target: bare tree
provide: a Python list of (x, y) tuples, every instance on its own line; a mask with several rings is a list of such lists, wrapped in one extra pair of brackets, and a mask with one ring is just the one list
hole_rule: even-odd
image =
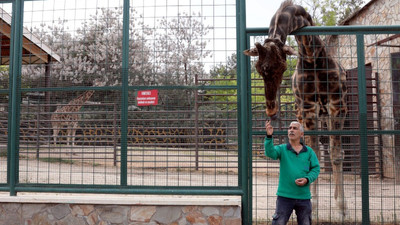
[[(136, 22), (130, 23), (129, 60), (129, 85), (152, 85), (156, 84), (169, 85), (193, 85), (194, 75), (204, 73), (204, 65), (201, 59), (210, 56), (211, 51), (205, 50), (207, 42), (204, 38), (211, 28), (205, 26), (200, 15), (188, 15), (184, 13), (172, 19), (166, 18), (160, 20), (157, 29), (151, 29), (141, 22)], [(34, 28), (33, 32), (45, 43), (51, 46), (52, 50), (61, 55), (61, 62), (53, 64), (52, 71), (53, 85), (62, 86), (89, 84), (95, 79), (100, 79), (108, 85), (117, 85), (121, 83), (122, 50), (122, 9), (115, 9), (100, 9), (96, 14), (91, 16), (82, 26), (73, 33), (68, 31), (67, 21), (60, 21), (56, 24), (47, 25), (43, 24), (40, 28)], [(39, 66), (24, 67), (23, 74), (35, 80), (44, 74), (44, 68)], [(132, 10), (131, 14), (135, 16), (136, 12)]]
[[(87, 85), (91, 85), (94, 79), (103, 81), (107, 85), (117, 85), (121, 84), (122, 61), (122, 13), (121, 9), (100, 9), (96, 14), (91, 16), (84, 24), (73, 33), (68, 32), (67, 21), (59, 21), (58, 24), (47, 25), (43, 24), (40, 28), (35, 28), (33, 31), (42, 41), (50, 46), (55, 52), (61, 56), (61, 62), (53, 64), (51, 73), (53, 86)], [(146, 85), (150, 82), (149, 77), (151, 77), (152, 67), (149, 54), (143, 54), (143, 52), (151, 52), (149, 47), (147, 41), (139, 32), (145, 32), (145, 35), (150, 35), (152, 31), (142, 24), (130, 23), (130, 35), (131, 39), (129, 43), (130, 52), (129, 57), (130, 66), (129, 70), (130, 78), (128, 83)], [(44, 74), (44, 68), (39, 66), (30, 66), (24, 68), (23, 75), (36, 79)], [(141, 26), (141, 29), (136, 29), (137, 26)]]
[(205, 38), (211, 28), (203, 24), (201, 14), (191, 14), (183, 13), (172, 19), (168, 18), (164, 18), (159, 21), (159, 29), (160, 33), (157, 34), (155, 45), (156, 73), (164, 75), (163, 83), (166, 85), (190, 85), (194, 83), (194, 78), (195, 74), (204, 74), (204, 64), (201, 59), (209, 57), (212, 51), (206, 50), (207, 41)]

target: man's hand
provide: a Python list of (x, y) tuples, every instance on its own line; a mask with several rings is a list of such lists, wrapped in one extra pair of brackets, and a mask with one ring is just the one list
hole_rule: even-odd
[(300, 178), (295, 180), (296, 185), (301, 186), (303, 186), (307, 184), (308, 182), (309, 181), (305, 178)]
[(267, 135), (272, 135), (273, 133), (273, 128), (270, 123), (272, 122), (269, 120), (267, 120), (265, 124), (266, 131)]

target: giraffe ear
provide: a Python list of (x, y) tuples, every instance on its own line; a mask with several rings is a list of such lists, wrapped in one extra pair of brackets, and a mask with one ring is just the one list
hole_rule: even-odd
[(283, 47), (283, 51), (288, 55), (298, 55), (298, 52), (293, 49), (292, 47), (286, 45)]
[(248, 49), (244, 51), (243, 50), (243, 54), (249, 56), (258, 56), (259, 54), (257, 48), (250, 48), (252, 49)]

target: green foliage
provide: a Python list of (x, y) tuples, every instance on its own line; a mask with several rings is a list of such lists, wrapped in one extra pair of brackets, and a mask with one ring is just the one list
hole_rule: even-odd
[(334, 11), (327, 11), (329, 12), (324, 12), (322, 18), (322, 20), (326, 27), (327, 26), (332, 26), (336, 25), (337, 17), (336, 12)]
[[(1, 67), (0, 65), (0, 90), (3, 89), (8, 89), (9, 87), (9, 66), (2, 65)], [(8, 102), (8, 93), (3, 93), (5, 92), (1, 93), (0, 94), (0, 104), (3, 104)]]
[[(222, 74), (218, 74), (213, 77), (215, 80), (210, 82), (208, 86), (232, 86), (232, 89), (228, 89), (208, 90), (206, 91), (207, 101), (212, 102), (237, 102), (237, 91), (235, 87), (237, 86), (237, 80), (229, 75)], [(235, 110), (237, 109), (237, 105), (235, 104), (218, 104), (219, 109), (222, 110)]]
[[(212, 86), (231, 86), (236, 87), (238, 83), (234, 75), (233, 77), (232, 71), (226, 70), (227, 66), (220, 65), (216, 68), (213, 68), (212, 72), (214, 80), (207, 85)], [(206, 93), (209, 97), (205, 100), (212, 102), (237, 102), (237, 93), (236, 89), (229, 89), (207, 90)], [(265, 103), (264, 87), (264, 83), (259, 74), (254, 71), (251, 75), (251, 91), (252, 95), (251, 99), (252, 103)], [(295, 58), (287, 60), (288, 68), (283, 77), (290, 78), (296, 66), (297, 61)], [(223, 104), (218, 106), (220, 110), (237, 110), (237, 104)], [(280, 100), (283, 102), (293, 102), (294, 100), (293, 95), (283, 95)], [(293, 94), (292, 88), (286, 88), (282, 90), (281, 89), (281, 93)], [(282, 85), (290, 85), (290, 81), (284, 80)]]
[(311, 15), (314, 21), (317, 26), (333, 26), (338, 25), (342, 21), (348, 17), (353, 13), (360, 9), (360, 7), (366, 0), (295, 0), (296, 4), (302, 5)]
[(7, 149), (6, 148), (2, 148), (1, 150), (0, 148), (0, 157), (7, 157)]
[(237, 65), (236, 67), (237, 61), (237, 56), (235, 52), (234, 54), (233, 54), (227, 58), (226, 64), (221, 64), (213, 67), (210, 71), (210, 75), (211, 77), (224, 76), (228, 77), (233, 78), (236, 76), (236, 71)]
[(3, 66), (5, 65), (1, 66), (0, 67), (0, 89), (6, 89), (8, 88), (9, 80), (9, 71), (8, 66)]

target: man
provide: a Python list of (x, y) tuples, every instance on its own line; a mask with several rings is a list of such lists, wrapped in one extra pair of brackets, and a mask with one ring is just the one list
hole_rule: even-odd
[(298, 225), (311, 225), (311, 210), (312, 212), (311, 199), (310, 184), (317, 179), (320, 171), (320, 167), (317, 156), (310, 147), (302, 144), (300, 140), (304, 135), (304, 127), (298, 122), (292, 122), (289, 127), (288, 134), (289, 143), (274, 146), (272, 137), (273, 131), (270, 121), (266, 121), (265, 127), (267, 135), (264, 142), (265, 150), (265, 155), (275, 160), (280, 159), (280, 168), (279, 183), (277, 192), (276, 209), (275, 213), (273, 217), (272, 225), (286, 225), (291, 215), (293, 210), (295, 210), (297, 217)]

